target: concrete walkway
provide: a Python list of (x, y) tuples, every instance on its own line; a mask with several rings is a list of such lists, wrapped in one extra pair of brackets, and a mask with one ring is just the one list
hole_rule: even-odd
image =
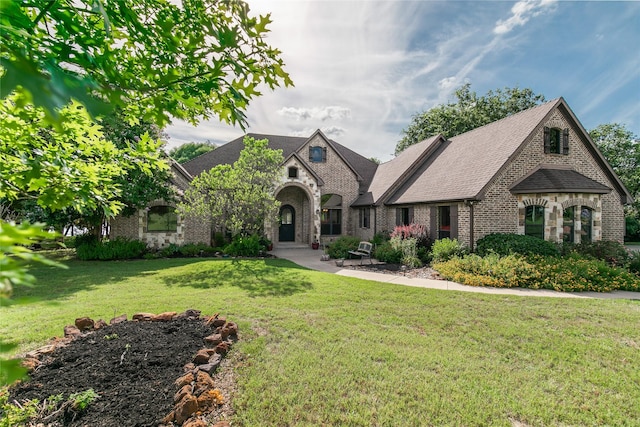
[[(444, 280), (438, 280), (406, 277), (402, 275), (395, 275), (365, 271), (346, 268), (336, 266), (335, 260), (321, 261), (322, 250), (313, 250), (307, 247), (293, 244), (281, 244), (270, 253), (276, 257), (289, 260), (301, 266), (311, 269), (344, 276), (408, 286), (445, 290), (491, 294), (567, 298), (629, 299), (634, 300), (640, 300), (640, 292), (616, 291), (610, 293), (584, 292), (573, 293), (548, 290), (538, 290), (519, 288), (505, 288), (475, 287)], [(344, 260), (345, 266), (359, 264), (360, 260)], [(364, 263), (369, 262), (365, 259)]]

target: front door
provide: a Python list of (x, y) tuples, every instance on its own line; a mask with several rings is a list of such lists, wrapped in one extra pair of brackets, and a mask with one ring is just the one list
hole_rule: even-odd
[(281, 242), (290, 242), (295, 241), (295, 211), (291, 205), (283, 205), (280, 210), (279, 240)]

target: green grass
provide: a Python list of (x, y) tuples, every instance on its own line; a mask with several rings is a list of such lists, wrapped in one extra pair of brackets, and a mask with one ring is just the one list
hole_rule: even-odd
[(640, 413), (640, 302), (626, 300), (566, 299), (489, 295), (433, 290), (378, 283), (306, 270), (284, 260), (249, 261), (164, 259), (105, 263), (69, 261), (70, 270), (39, 267), (32, 270), (38, 278), (37, 287), (19, 289), (15, 296), (29, 301), (0, 309), (0, 335), (3, 339), (19, 337), (19, 352), (35, 348), (80, 316), (109, 319), (122, 313), (176, 311), (195, 308), (209, 314), (218, 312), (239, 323), (241, 339), (232, 350), (242, 354), (237, 371), (239, 390), (234, 399), (236, 426), (313, 426), (324, 425), (355, 426), (475, 426), (626, 425), (639, 425)]

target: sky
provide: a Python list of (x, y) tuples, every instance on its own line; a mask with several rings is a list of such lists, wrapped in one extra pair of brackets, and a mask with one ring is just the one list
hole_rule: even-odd
[[(455, 101), (454, 91), (467, 82), (479, 96), (491, 90), (517, 87), (528, 88), (550, 100), (563, 96), (587, 131), (605, 123), (621, 123), (636, 135), (640, 135), (640, 1), (560, 1), (554, 0), (510, 1), (406, 1), (248, 0), (253, 15), (271, 14), (270, 32), (266, 39), (271, 46), (279, 49), (295, 87), (262, 90), (263, 95), (252, 100), (246, 112), (249, 126), (246, 132), (308, 137), (318, 128), (328, 137), (368, 158), (374, 157), (384, 162), (392, 159), (396, 145), (414, 115), (441, 104)], [(211, 119), (194, 126), (177, 120), (166, 129), (169, 149), (186, 142), (212, 142), (219, 145), (244, 135), (244, 130)]]

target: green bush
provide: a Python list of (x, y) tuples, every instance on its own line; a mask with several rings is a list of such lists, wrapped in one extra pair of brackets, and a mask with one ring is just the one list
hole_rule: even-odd
[(76, 254), (79, 259), (84, 260), (117, 260), (141, 258), (145, 253), (147, 248), (145, 243), (138, 240), (133, 240), (121, 238), (108, 241), (89, 243), (83, 243), (76, 248)]
[(490, 253), (496, 253), (503, 256), (511, 254), (532, 255), (555, 256), (559, 255), (558, 249), (554, 243), (538, 238), (531, 236), (514, 234), (494, 233), (483, 237), (477, 241), (476, 252), (479, 256), (484, 256)]
[(166, 258), (179, 257), (180, 255), (180, 246), (176, 244), (172, 243), (167, 246), (162, 248), (158, 251), (158, 256), (161, 258)]
[(640, 251), (634, 251), (629, 255), (628, 269), (632, 272), (639, 276), (640, 276)]
[(263, 240), (261, 236), (255, 235), (247, 236), (237, 235), (230, 244), (225, 247), (224, 253), (231, 256), (257, 257), (262, 252), (266, 251), (266, 247), (262, 243)]
[(434, 263), (447, 261), (455, 257), (462, 257), (468, 253), (468, 249), (456, 239), (445, 238), (434, 241), (431, 251), (431, 256)]
[(360, 239), (356, 237), (350, 236), (342, 236), (335, 240), (334, 242), (330, 243), (327, 249), (327, 252), (331, 258), (338, 259), (345, 259), (349, 257), (349, 251), (357, 250), (360, 240)]
[(629, 254), (623, 244), (615, 241), (604, 241), (589, 242), (571, 245), (563, 244), (563, 252), (566, 254), (576, 253), (584, 257), (589, 257), (604, 261), (610, 265), (615, 266), (623, 266), (628, 262)]
[(636, 242), (640, 241), (640, 219), (636, 216), (629, 215), (625, 217), (626, 234), (625, 232), (625, 241)]
[(378, 261), (385, 262), (391, 264), (400, 264), (402, 261), (402, 252), (393, 248), (392, 244), (388, 241), (383, 243), (376, 247), (373, 257)]
[(205, 254), (210, 247), (208, 245), (201, 243), (195, 244), (191, 243), (180, 246), (178, 250), (181, 256), (186, 257), (197, 257)]

